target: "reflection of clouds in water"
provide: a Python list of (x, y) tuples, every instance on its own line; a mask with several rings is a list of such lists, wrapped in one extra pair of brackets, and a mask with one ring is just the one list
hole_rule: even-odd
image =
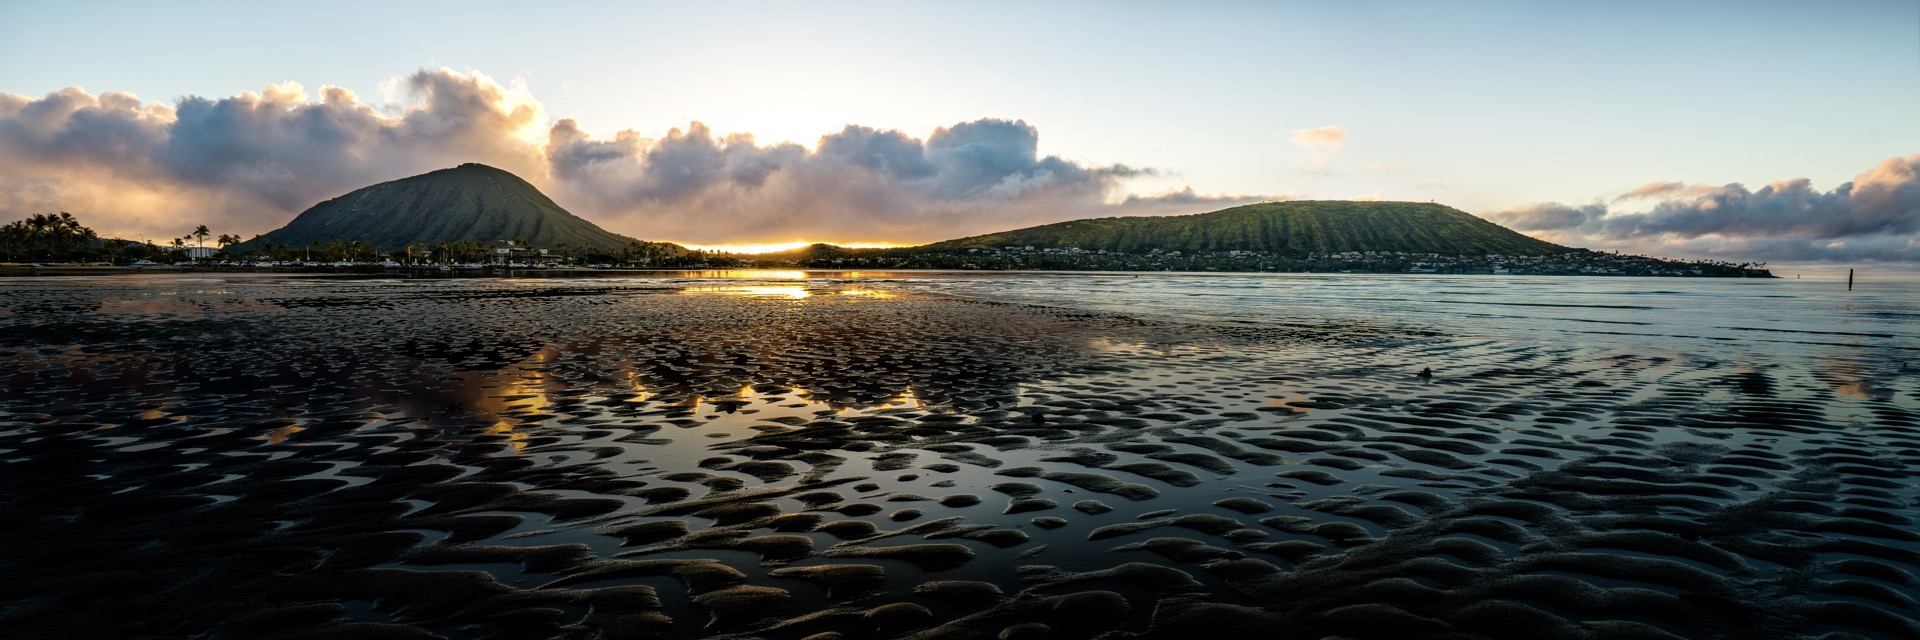
[(1868, 363), (1841, 359), (1829, 359), (1820, 378), (1841, 398), (1861, 400), (1888, 400), (1896, 397), (1894, 391), (1881, 383), (1890, 381), (1886, 375)]
[[(508, 384), (500, 392), (483, 396), (478, 404), (479, 408), (496, 416), (497, 420), (484, 433), (497, 436), (504, 436), (513, 452), (517, 453), (525, 449), (528, 435), (515, 427), (534, 422), (525, 417), (542, 415), (552, 404), (548, 391), (550, 381), (543, 371), (525, 371), (521, 376), (510, 378)], [(543, 356), (550, 353), (550, 348), (535, 355), (535, 361), (544, 361)]]
[(1310, 400), (1306, 395), (1299, 393), (1291, 393), (1283, 397), (1269, 397), (1265, 399), (1262, 406), (1275, 409), (1284, 409), (1294, 413), (1302, 414), (1311, 413), (1312, 407), (1300, 405), (1310, 404)]
[[(352, 357), (327, 352), (328, 367), (351, 383), (352, 393), (399, 409), (383, 412), (390, 418), (421, 420), (416, 427), (471, 435), (520, 453), (547, 436), (562, 435), (555, 414), (578, 415), (583, 408), (615, 421), (654, 414), (694, 424), (733, 414), (753, 421), (784, 412), (807, 418), (882, 409), (946, 411), (954, 398), (966, 397), (970, 406), (1010, 401), (1015, 382), (1066, 366), (1086, 355), (1086, 337), (1067, 330), (1044, 310), (1013, 310), (964, 302), (923, 300), (898, 292), (837, 281), (787, 285), (764, 281), (687, 287), (665, 296), (660, 290), (600, 289), (545, 282), (542, 295), (523, 295), (531, 281), (508, 281), (504, 287), (478, 286), (363, 304), (297, 305), (309, 316), (328, 316), (320, 343), (346, 344), (354, 326), (382, 325), (381, 340), (400, 348), (354, 347)], [(743, 426), (715, 436), (750, 437), (757, 433)]]
[(498, 381), (500, 389), (480, 396), (475, 404), (476, 408), (495, 416), (496, 420), (484, 433), (505, 438), (512, 452), (518, 453), (527, 447), (528, 434), (520, 427), (535, 425), (548, 416), (548, 411), (555, 405), (551, 395), (564, 391), (567, 385), (539, 368), (525, 368), (526, 366), (539, 367), (557, 358), (559, 353), (552, 345), (546, 345), (536, 351), (518, 366), (508, 369)]
[(1873, 381), (1862, 381), (1857, 383), (1837, 385), (1834, 389), (1837, 395), (1848, 398), (1864, 400), (1872, 399), (1877, 400), (1891, 399), (1894, 395), (1892, 390), (1874, 386)]

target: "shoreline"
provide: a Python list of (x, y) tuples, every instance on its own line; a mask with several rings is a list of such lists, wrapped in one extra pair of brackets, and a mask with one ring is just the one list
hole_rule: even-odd
[(1513, 274), (1495, 273), (1423, 273), (1328, 271), (1128, 271), (1025, 269), (958, 269), (874, 268), (833, 268), (766, 266), (645, 268), (601, 268), (579, 267), (534, 268), (481, 267), (477, 268), (403, 267), (358, 266), (234, 267), (160, 265), (154, 266), (0, 265), (0, 277), (164, 273), (270, 273), (293, 274), (399, 274), (416, 276), (472, 277), (476, 275), (586, 275), (679, 272), (748, 271), (789, 271), (811, 273), (882, 272), (979, 274), (1020, 273), (1164, 275), (1335, 275), (1445, 277), (1568, 277), (1732, 280), (1749, 279), (1794, 279), (1771, 274), (1747, 276), (1550, 273)]

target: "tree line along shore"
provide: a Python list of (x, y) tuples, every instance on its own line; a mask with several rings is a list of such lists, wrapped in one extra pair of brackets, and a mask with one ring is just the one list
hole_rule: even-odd
[(633, 241), (619, 246), (577, 245), (565, 242), (539, 247), (522, 237), (487, 241), (471, 239), (382, 248), (363, 240), (336, 239), (297, 246), (243, 241), (238, 235), (213, 233), (205, 224), (164, 242), (101, 238), (69, 213), (36, 214), (0, 227), (0, 251), (6, 268), (141, 267), (165, 266), (232, 269), (565, 269), (675, 269), (746, 268), (1132, 271), (1569, 275), (1696, 277), (1772, 277), (1765, 264), (1702, 260), (1682, 261), (1580, 249), (1534, 254), (1485, 253), (1465, 255), (1392, 250), (1320, 252), (1143, 249), (1134, 251), (1034, 245), (966, 246), (952, 242), (907, 248), (857, 249), (819, 244), (779, 253), (739, 254), (691, 249), (664, 242)]

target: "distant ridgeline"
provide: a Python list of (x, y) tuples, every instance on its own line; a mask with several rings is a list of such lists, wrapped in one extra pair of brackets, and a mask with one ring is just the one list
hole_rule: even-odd
[(1340, 201), (1287, 201), (1249, 205), (1196, 215), (1077, 220), (899, 249), (849, 249), (819, 244), (793, 251), (747, 257), (753, 265), (825, 268), (893, 268), (1172, 271), (1302, 271), (1325, 272), (1571, 274), (1772, 277), (1761, 265), (1673, 261), (1571, 248), (1532, 238), (1451, 207), (1428, 203)]
[(261, 250), (268, 243), (285, 247), (301, 247), (339, 241), (368, 243), (383, 253), (408, 247), (467, 241), (490, 242), (521, 240), (534, 247), (620, 248), (640, 241), (611, 233), (561, 208), (531, 184), (509, 172), (484, 165), (472, 163), (366, 187), (310, 207), (285, 226), (231, 248), (238, 251)]
[(561, 261), (659, 267), (717, 267), (904, 268), (1016, 270), (1240, 271), (1429, 273), (1515, 273), (1769, 277), (1762, 265), (1671, 261), (1570, 248), (1531, 238), (1465, 212), (1432, 203), (1331, 201), (1290, 201), (1255, 204), (1195, 215), (1077, 220), (905, 248), (849, 249), (822, 244), (782, 253), (740, 256), (694, 251), (670, 243), (644, 242), (607, 231), (566, 211), (529, 183), (504, 170), (472, 163), (363, 188), (310, 207), (282, 228), (225, 249), (223, 253), (285, 260), (308, 259), (323, 246), (327, 255), (371, 259), (377, 255), (403, 256), (410, 262), (481, 262), (495, 253), (494, 244), (509, 241)]

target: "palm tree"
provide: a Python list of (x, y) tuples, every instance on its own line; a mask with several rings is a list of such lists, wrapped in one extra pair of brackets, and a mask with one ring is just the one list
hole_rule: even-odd
[(60, 217), (54, 220), (54, 242), (60, 246), (61, 254), (68, 253), (76, 242), (86, 242), (95, 238), (94, 231), (81, 226), (81, 222), (73, 218), (73, 214), (66, 211), (60, 211)]
[(484, 252), (489, 248), (476, 240), (467, 239), (456, 242), (456, 249), (464, 262), (476, 262), (483, 258)]
[(134, 242), (121, 239), (112, 239), (103, 243), (103, 248), (108, 252), (108, 263), (118, 263), (122, 253), (134, 245)]
[(53, 229), (56, 225), (58, 218), (49, 214), (35, 214), (26, 220), (28, 236), (32, 244), (38, 245), (45, 251), (44, 256), (50, 258), (52, 253), (53, 245)]
[(223, 252), (227, 246), (242, 242), (242, 238), (236, 234), (220, 234), (216, 242)]
[[(171, 244), (173, 246), (176, 253), (184, 251), (185, 241), (185, 237), (181, 237), (172, 239)], [(179, 259), (176, 254), (175, 260)]]
[(4, 248), (7, 261), (12, 261), (15, 251), (25, 248), (29, 248), (31, 244), (31, 234), (26, 220), (22, 220), (9, 223), (0, 229), (0, 248)]
[[(197, 238), (196, 248), (204, 249), (204, 240), (211, 234), (207, 226), (203, 224), (196, 227), (190, 236)], [(193, 259), (197, 260), (199, 256), (195, 255)]]
[(79, 244), (83, 250), (87, 248), (93, 241), (98, 239), (96, 232), (89, 228), (80, 225), (77, 220), (63, 213), (67, 221), (68, 233), (68, 238), (72, 241)]

